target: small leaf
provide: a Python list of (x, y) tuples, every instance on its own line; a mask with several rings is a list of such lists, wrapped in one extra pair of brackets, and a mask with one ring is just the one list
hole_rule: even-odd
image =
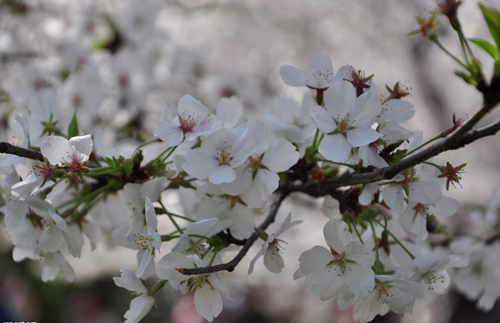
[(70, 125), (69, 123), (67, 134), (68, 134), (68, 138), (72, 138), (79, 135), (78, 123), (76, 113), (76, 111), (75, 111), (71, 120)]
[(496, 61), (500, 60), (500, 50), (493, 44), (485, 40), (481, 39), (469, 39), (469, 41), (470, 41), (478, 46), (486, 52)]
[(123, 162), (123, 166), (124, 174), (127, 176), (131, 174), (134, 166), (133, 161), (130, 159), (125, 159)]
[(482, 12), (487, 25), (488, 25), (489, 30), (492, 37), (497, 46), (497, 48), (500, 48), (500, 12), (492, 8), (488, 7), (481, 3), (479, 3), (480, 8)]

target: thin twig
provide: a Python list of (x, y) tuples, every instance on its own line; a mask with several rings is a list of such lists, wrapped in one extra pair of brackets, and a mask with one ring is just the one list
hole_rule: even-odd
[[(188, 275), (194, 275), (207, 274), (225, 270), (231, 273), (247, 253), (250, 248), (253, 244), (258, 238), (257, 234), (253, 233), (247, 240), (243, 247), (236, 256), (232, 260), (227, 263), (204, 267), (196, 268), (181, 268), (177, 270), (183, 274)], [(269, 225), (275, 221), (275, 218), (283, 200), (289, 195), (289, 191), (285, 189), (282, 189), (277, 191), (276, 195), (271, 206), (269, 213), (263, 223), (258, 227), (262, 230), (265, 230)]]

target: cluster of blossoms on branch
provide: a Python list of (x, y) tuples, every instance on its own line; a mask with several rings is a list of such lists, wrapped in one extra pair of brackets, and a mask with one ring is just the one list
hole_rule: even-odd
[[(351, 66), (343, 66), (336, 71), (325, 50), (316, 50), (310, 56), (305, 71), (285, 64), (279, 71), (284, 82), (291, 86), (309, 88), (300, 105), (290, 98), (276, 97), (268, 115), (259, 120), (248, 115), (237, 97), (222, 98), (215, 107), (208, 107), (189, 94), (182, 96), (175, 106), (167, 104), (153, 134), (155, 138), (130, 151), (118, 153), (104, 148), (106, 144), (98, 134), (83, 134), (81, 120), (82, 103), (93, 96), (92, 91), (74, 96), (72, 102), (78, 106), (65, 131), (58, 126), (59, 91), (48, 89), (35, 93), (29, 101), (29, 114), (15, 112), (11, 125), (17, 146), (2, 143), (1, 150), (12, 155), (0, 159), (6, 203), (3, 208), (5, 229), (13, 243), (13, 260), (34, 259), (43, 262), (42, 280), (47, 281), (62, 275), (66, 281), (74, 281), (75, 275), (67, 257), (80, 257), (86, 236), (93, 249), (106, 236), (111, 244), (137, 250), (137, 269), (122, 269), (114, 283), (136, 294), (125, 314), (126, 322), (139, 322), (156, 303), (155, 295), (167, 285), (184, 293), (194, 293), (194, 303), (199, 314), (210, 322), (222, 312), (223, 298), (231, 298), (222, 276), (224, 271), (232, 271), (260, 238), (263, 246), (254, 256), (247, 271), (251, 275), (262, 256), (264, 265), (271, 273), (280, 273), (284, 267), (282, 243), (287, 230), (299, 230), (302, 220), (291, 220), (301, 215), (288, 213), (277, 233), (266, 232), (268, 226), (277, 219), (281, 203), (292, 193), (298, 192), (315, 197), (325, 196), (323, 212), (327, 218), (323, 229), (325, 242), (302, 253), (293, 279), (303, 279), (307, 291), (321, 300), (336, 298), (340, 310), (353, 307), (355, 321), (368, 322), (390, 310), (399, 314), (410, 314), (416, 301), (427, 303), (446, 292), (454, 275), (456, 289), (478, 302), (480, 308), (490, 310), (500, 295), (499, 261), (487, 255), (499, 252), (500, 243), (448, 234), (440, 218), (454, 216), (460, 203), (442, 193), (443, 187), (458, 184), (464, 165), (436, 165), (431, 158), (444, 151), (458, 148), (499, 130), (498, 123), (484, 130), (470, 131), (484, 115), (498, 104), (499, 74), (496, 70), (488, 85), (472, 59), (461, 65), (468, 71), (458, 75), (478, 87), (485, 97), (484, 107), (468, 121), (454, 117), (449, 128), (424, 143), (422, 131), (406, 129), (402, 124), (414, 116), (413, 104), (403, 98), (409, 93), (399, 82), (384, 95), (375, 85), (374, 78)], [(182, 214), (175, 213), (163, 200), (172, 190), (187, 198)], [(428, 30), (433, 23), (420, 17), (421, 32), (435, 42), (438, 38)], [(488, 225), (491, 229), (499, 223), (493, 206), (487, 213)], [(158, 230), (158, 217), (168, 218), (171, 231)], [(92, 69), (75, 68), (70, 76), (92, 73)], [(236, 248), (238, 254), (226, 263), (224, 253)], [(258, 224), (256, 212), (267, 212), (266, 218)], [(167, 253), (159, 253), (164, 242), (171, 246)], [(498, 12), (484, 6), (491, 13), (500, 21)]]

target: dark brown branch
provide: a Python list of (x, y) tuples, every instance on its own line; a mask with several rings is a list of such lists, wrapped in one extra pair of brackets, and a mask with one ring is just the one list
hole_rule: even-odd
[(498, 102), (494, 102), (490, 105), (486, 103), (469, 121), (450, 136), (435, 144), (397, 163), (384, 168), (378, 169), (368, 172), (355, 172), (345, 176), (313, 183), (307, 186), (302, 183), (292, 183), (281, 185), (287, 189), (287, 190), (301, 192), (315, 196), (331, 194), (336, 188), (353, 185), (365, 184), (378, 181), (391, 179), (403, 170), (417, 165), (445, 151), (458, 149), (479, 139), (486, 136), (492, 135), (500, 130), (500, 122), (479, 130), (469, 132), (487, 113), (494, 109)]
[[(177, 270), (183, 274), (188, 275), (194, 275), (207, 274), (225, 270), (231, 273), (247, 253), (250, 248), (253, 244), (258, 238), (257, 234), (253, 233), (247, 240), (243, 247), (235, 257), (230, 261), (226, 263), (217, 265), (197, 268), (182, 268)], [(277, 191), (276, 195), (270, 208), (269, 213), (263, 223), (258, 227), (264, 231), (269, 225), (275, 221), (275, 218), (283, 200), (288, 196), (290, 192), (286, 189), (282, 189)]]
[(28, 149), (27, 149), (12, 145), (10, 143), (4, 142), (0, 142), (0, 153), (10, 154), (12, 155), (16, 155), (20, 157), (23, 157), (40, 161), (44, 161), (43, 156), (40, 152)]

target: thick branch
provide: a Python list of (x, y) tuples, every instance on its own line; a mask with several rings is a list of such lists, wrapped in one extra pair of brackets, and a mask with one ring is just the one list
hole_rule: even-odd
[(498, 102), (495, 102), (490, 105), (486, 104), (464, 125), (451, 135), (443, 140), (397, 163), (384, 168), (378, 169), (368, 172), (355, 172), (345, 176), (313, 183), (307, 186), (302, 183), (296, 183), (284, 184), (287, 190), (302, 192), (315, 196), (325, 195), (329, 194), (337, 188), (352, 185), (365, 184), (378, 181), (391, 179), (403, 170), (417, 165), (445, 151), (458, 149), (479, 139), (494, 134), (500, 130), (500, 122), (494, 124), (480, 130), (469, 132), (487, 113), (494, 109)]
[(12, 145), (10, 143), (4, 142), (0, 142), (0, 153), (10, 154), (12, 155), (16, 155), (20, 157), (23, 157), (40, 161), (44, 161), (43, 156), (40, 152), (28, 149), (27, 149)]
[[(227, 263), (211, 266), (196, 268), (188, 268), (176, 269), (180, 272), (186, 275), (194, 275), (207, 274), (216, 272), (224, 270), (232, 272), (246, 254), (250, 248), (253, 244), (258, 238), (257, 234), (253, 233), (247, 240), (243, 247), (236, 256), (236, 257)], [(272, 204), (268, 215), (264, 221), (259, 227), (260, 229), (265, 230), (269, 225), (275, 221), (275, 218), (283, 200), (289, 195), (289, 190), (283, 189), (278, 191)]]

